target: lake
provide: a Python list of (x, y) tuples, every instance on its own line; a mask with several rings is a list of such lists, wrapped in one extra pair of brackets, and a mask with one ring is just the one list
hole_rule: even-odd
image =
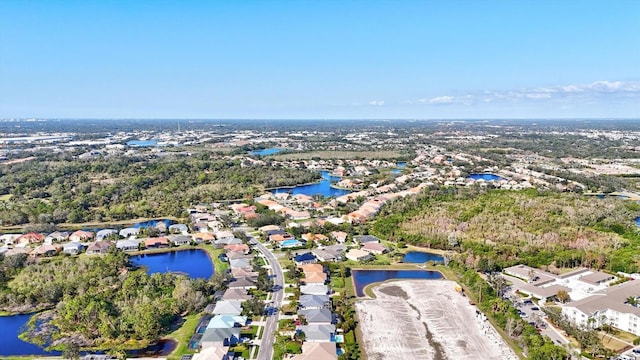
[(0, 316), (0, 332), (3, 336), (1, 341), (0, 350), (0, 356), (21, 355), (45, 355), (52, 356), (59, 355), (62, 353), (57, 351), (48, 352), (36, 345), (22, 341), (18, 336), (21, 332), (21, 328), (26, 324), (31, 316), (29, 313), (24, 315), (4, 316)]
[(302, 185), (291, 187), (286, 187), (273, 189), (272, 193), (276, 194), (280, 193), (303, 194), (311, 196), (319, 194), (325, 197), (336, 197), (348, 194), (352, 191), (341, 189), (331, 187), (331, 183), (339, 181), (340, 177), (330, 175), (328, 171), (321, 171), (322, 180), (317, 183)]
[(263, 149), (250, 151), (251, 156), (252, 155), (259, 156), (264, 156), (273, 155), (283, 151), (283, 149), (279, 148), (269, 148), (267, 149)]
[(640, 227), (640, 217), (638, 218), (636, 218), (635, 221), (638, 227)]
[(153, 220), (142, 222), (135, 223), (132, 227), (135, 228), (145, 228), (154, 227), (159, 223), (164, 223), (164, 224), (168, 230), (168, 227), (174, 223), (174, 221), (167, 219), (161, 219), (157, 220)]
[(475, 174), (471, 174), (467, 177), (474, 180), (478, 180), (481, 179), (487, 181), (495, 181), (506, 180), (506, 179), (497, 175), (489, 173), (485, 173), (479, 174), (481, 173), (477, 173)]
[(424, 263), (428, 261), (438, 262), (439, 263), (443, 263), (445, 259), (441, 255), (433, 253), (425, 252), (413, 251), (409, 251), (411, 252), (406, 253), (403, 258), (402, 262), (407, 263)]
[(188, 249), (190, 250), (173, 251), (164, 253), (135, 255), (131, 257), (131, 262), (138, 266), (146, 267), (149, 274), (171, 272), (183, 273), (192, 278), (201, 278), (208, 279), (214, 274), (214, 266), (209, 256), (206, 251), (199, 249)]
[(353, 270), (352, 274), (357, 296), (364, 296), (363, 289), (368, 285), (373, 283), (382, 282), (391, 279), (428, 279), (433, 280), (442, 278), (442, 274), (438, 271), (420, 270)]
[(136, 147), (154, 147), (158, 145), (158, 140), (154, 139), (148, 140), (141, 140), (137, 139), (139, 140), (132, 140), (125, 143), (129, 146)]

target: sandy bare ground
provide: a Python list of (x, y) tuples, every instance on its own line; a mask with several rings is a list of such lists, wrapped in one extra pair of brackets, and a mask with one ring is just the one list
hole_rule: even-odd
[(517, 360), (518, 358), (486, 320), (482, 314), (478, 314), (475, 307), (468, 304), (468, 299), (455, 291), (455, 282), (443, 280), (405, 280), (385, 283), (373, 289), (376, 299), (357, 301), (356, 306), (359, 319), (364, 350), (368, 360), (388, 360), (429, 359), (438, 360), (485, 359)]

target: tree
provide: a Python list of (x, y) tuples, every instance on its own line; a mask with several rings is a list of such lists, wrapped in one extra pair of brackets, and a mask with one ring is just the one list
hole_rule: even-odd
[(570, 300), (570, 297), (567, 291), (562, 289), (557, 292), (556, 297), (557, 300), (564, 304), (565, 303), (569, 300)]
[(80, 349), (79, 345), (73, 342), (69, 342), (65, 347), (62, 353), (62, 357), (65, 359), (74, 360), (79, 360), (81, 356)]

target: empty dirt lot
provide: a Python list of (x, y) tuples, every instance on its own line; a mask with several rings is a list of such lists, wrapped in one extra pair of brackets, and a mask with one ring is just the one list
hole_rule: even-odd
[(366, 355), (368, 360), (382, 360), (431, 359), (435, 360), (492, 359), (517, 360), (516, 356), (484, 318), (476, 313), (476, 308), (468, 304), (468, 299), (455, 291), (455, 282), (443, 280), (404, 280), (381, 284), (373, 289), (376, 299), (358, 301), (356, 305)]

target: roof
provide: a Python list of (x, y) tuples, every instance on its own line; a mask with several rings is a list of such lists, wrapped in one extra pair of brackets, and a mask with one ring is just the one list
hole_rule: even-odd
[(243, 258), (239, 259), (230, 259), (229, 261), (230, 267), (235, 268), (248, 268), (252, 267), (252, 266), (249, 259), (247, 258)]
[(305, 276), (301, 281), (308, 284), (313, 283), (318, 283), (323, 284), (325, 283), (327, 279), (327, 275), (325, 273), (311, 272), (304, 272)]
[(371, 254), (365, 251), (357, 249), (351, 249), (346, 255), (347, 258), (360, 259), (358, 258), (369, 257), (371, 256)]
[(210, 319), (206, 329), (213, 328), (229, 328), (236, 327), (236, 323), (239, 326), (244, 326), (247, 321), (247, 316), (231, 315), (217, 315)]
[(316, 260), (315, 256), (310, 252), (307, 252), (302, 254), (294, 256), (294, 261), (296, 262), (300, 262), (311, 261)]
[(386, 251), (389, 249), (388, 248), (381, 244), (377, 243), (365, 243), (362, 248), (365, 250), (376, 251)]
[(156, 238), (149, 238), (144, 240), (144, 243), (146, 247), (162, 245), (169, 245), (169, 240), (165, 237), (158, 237)]
[(77, 249), (82, 248), (83, 245), (79, 242), (73, 241), (61, 245), (63, 246), (63, 249)]
[(598, 284), (615, 278), (615, 276), (610, 274), (598, 271), (596, 271), (592, 273), (591, 274), (580, 277), (580, 280), (591, 284)]
[[(294, 355), (290, 360), (334, 360), (338, 358), (336, 348), (336, 343), (332, 342), (319, 342), (309, 341), (302, 344), (302, 354)], [(301, 328), (301, 329), (305, 334), (307, 339), (312, 340), (311, 336), (316, 335), (313, 333), (323, 334), (328, 330), (322, 329), (312, 329), (309, 327), (305, 327), (306, 331)], [(312, 339), (317, 341), (318, 339)]]
[(304, 316), (308, 323), (333, 323), (333, 315), (330, 309), (303, 309), (298, 312), (298, 314)]
[(354, 236), (354, 237), (358, 242), (363, 243), (372, 242), (376, 242), (376, 243), (380, 242), (380, 239), (372, 235), (360, 235), (358, 236)]
[(640, 296), (640, 280), (633, 280), (595, 292), (590, 296), (581, 300), (575, 301), (565, 306), (575, 308), (588, 315), (592, 315), (597, 312), (609, 309), (622, 313), (633, 314), (640, 317), (640, 308), (626, 304), (626, 300), (631, 296), (636, 297)]
[(216, 303), (213, 313), (215, 314), (230, 315), (239, 315), (242, 311), (241, 301), (235, 300), (221, 300)]
[(323, 265), (319, 264), (305, 264), (298, 267), (302, 270), (302, 272), (308, 273), (306, 272), (320, 272), (320, 273), (324, 272), (324, 268)]
[(123, 240), (118, 240), (116, 243), (116, 248), (120, 249), (125, 248), (127, 248), (138, 247), (141, 240), (133, 239), (127, 239)]
[(227, 339), (238, 339), (240, 335), (241, 328), (237, 327), (230, 328), (207, 328), (201, 338), (201, 342), (222, 342)]
[(238, 288), (239, 289), (227, 289), (224, 293), (222, 297), (222, 300), (238, 300), (242, 301), (247, 300), (252, 298), (252, 296), (248, 294), (247, 290)]
[(306, 285), (302, 285), (300, 286), (300, 290), (301, 294), (308, 294), (323, 295), (328, 294), (329, 290), (329, 289), (326, 285), (316, 284), (310, 284)]
[(87, 249), (88, 252), (99, 251), (105, 250), (111, 247), (113, 243), (106, 241), (95, 241), (88, 246)]
[(301, 295), (299, 299), (299, 304), (304, 308), (311, 308), (316, 307), (320, 308), (325, 306), (327, 303), (331, 304), (331, 298), (327, 295)]

